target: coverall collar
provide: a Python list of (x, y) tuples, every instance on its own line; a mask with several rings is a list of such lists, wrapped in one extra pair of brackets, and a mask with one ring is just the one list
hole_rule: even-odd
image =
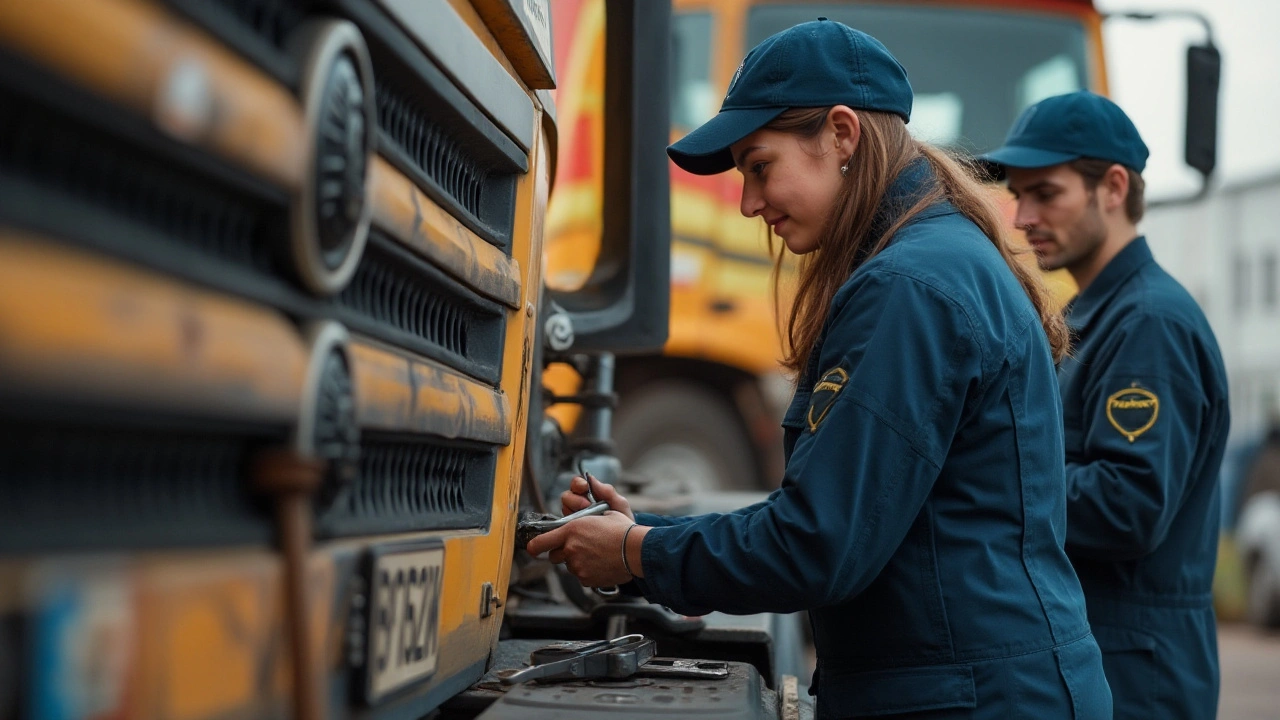
[(1067, 320), (1072, 331), (1079, 333), (1089, 326), (1101, 308), (1105, 306), (1118, 290), (1140, 268), (1154, 260), (1145, 236), (1138, 236), (1114, 257), (1087, 288), (1067, 305)]
[[(929, 191), (934, 187), (935, 175), (927, 158), (920, 157), (911, 161), (890, 183), (878, 205), (868, 235), (873, 240), (877, 238)], [(912, 222), (947, 214), (956, 210), (948, 203), (940, 202), (928, 207), (915, 217)]]

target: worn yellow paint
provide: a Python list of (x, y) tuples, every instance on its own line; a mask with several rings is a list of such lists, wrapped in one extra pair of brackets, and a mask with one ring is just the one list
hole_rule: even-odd
[(511, 307), (517, 307), (520, 290), (520, 263), (483, 240), (424, 194), (406, 177), (380, 156), (370, 168), (371, 192), (374, 224), (418, 254), (424, 256), (478, 292)]
[[(121, 626), (131, 633), (115, 640), (127, 646), (128, 667), (108, 669), (120, 675), (123, 687), (98, 689), (122, 693), (123, 718), (177, 720), (208, 720), (221, 717), (268, 717), (288, 714), (291, 661), (284, 614), (283, 559), (267, 547), (208, 551), (152, 551), (125, 556), (79, 555), (0, 561), (0, 610), (37, 615), (47, 600), (41, 588), (51, 576), (65, 584), (70, 577), (82, 588), (112, 582), (126, 588), (129, 607), (116, 614), (132, 618)], [(317, 553), (310, 564), (312, 615), (309, 623), (316, 647), (332, 646), (344, 628), (333, 623), (336, 582), (332, 559)], [(113, 629), (102, 624), (71, 623), (72, 635), (61, 638), (62, 654), (98, 641), (96, 635)]]
[(42, 0), (38, 3), (0, 2), (0, 44), (29, 57), (87, 89), (123, 105), (182, 140), (201, 146), (288, 188), (300, 187), (305, 161), (302, 110), (287, 89), (196, 28), (156, 4), (133, 0)]
[(286, 318), (276, 312), (179, 283), (126, 264), (0, 229), (0, 383), (22, 390), (41, 390), (73, 398), (86, 397), (140, 407), (193, 411), (203, 415), (285, 422), (298, 416), (306, 357), (300, 336)]
[(505, 394), (429, 360), (378, 346), (374, 342), (356, 338), (351, 345), (357, 419), (362, 426), (382, 430), (421, 433), (492, 443), (507, 444), (511, 436), (509, 403)]
[(208, 718), (250, 708), (264, 710), (272, 695), (283, 696), (286, 690), (281, 658), (288, 648), (283, 622), (282, 559), (264, 552), (231, 554), (197, 561), (158, 560), (141, 573), (145, 683), (153, 692), (143, 694), (155, 700), (150, 714), (175, 718)]
[[(509, 396), (517, 399), (512, 442), (498, 454), (497, 463), (499, 470), (493, 495), (491, 532), (485, 552), (492, 560), (500, 582), (494, 584), (505, 600), (507, 584), (514, 552), (516, 516), (523, 477), (529, 422), (541, 422), (541, 418), (531, 419), (528, 412), (528, 391), (537, 385), (530, 378), (542, 369), (533, 365), (534, 340), (537, 324), (543, 321), (537, 310), (538, 290), (543, 284), (543, 263), (529, 262), (522, 282), (527, 291), (522, 299), (524, 311), (508, 315), (501, 389)], [(512, 253), (517, 257), (543, 258), (547, 216), (547, 206), (550, 189), (550, 136), (556, 132), (547, 116), (538, 114), (535, 119), (538, 124), (533, 130), (534, 146), (531, 150), (531, 170), (518, 182)], [(503, 613), (498, 609), (492, 618), (500, 619)], [(491, 647), (497, 645), (496, 633), (491, 639)], [(490, 627), (496, 632), (499, 622), (494, 622)]]
[[(234, 713), (268, 714), (288, 706), (291, 660), (284, 612), (283, 559), (274, 553), (262, 550), (157, 555), (141, 559), (137, 579), (142, 608), (143, 688), (139, 695), (153, 703), (139, 716), (194, 720)], [(311, 630), (317, 648), (342, 630), (331, 623), (334, 573), (331, 561), (318, 555), (310, 562)]]

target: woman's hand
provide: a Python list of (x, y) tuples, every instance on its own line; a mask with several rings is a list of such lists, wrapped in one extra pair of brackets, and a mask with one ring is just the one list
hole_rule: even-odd
[(567, 515), (587, 507), (592, 503), (586, 496), (589, 488), (597, 501), (604, 501), (608, 503), (611, 509), (626, 516), (634, 522), (634, 514), (627, 500), (619, 494), (613, 486), (601, 482), (592, 478), (591, 482), (580, 476), (575, 476), (571, 481), (570, 489), (562, 494), (562, 514)]
[[(552, 563), (563, 564), (586, 587), (605, 587), (624, 584), (634, 579), (622, 562), (623, 541), (628, 529), (634, 524), (633, 519), (619, 512), (610, 511), (601, 515), (581, 518), (539, 536), (528, 542), (527, 551), (534, 556), (547, 552)], [(637, 527), (627, 539), (632, 545), (638, 541), (642, 527)], [(638, 575), (642, 574), (633, 561), (632, 568)], [(632, 553), (635, 559), (638, 553)]]

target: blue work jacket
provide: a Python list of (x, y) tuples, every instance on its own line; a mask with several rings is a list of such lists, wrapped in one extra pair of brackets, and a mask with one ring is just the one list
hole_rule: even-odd
[(1117, 718), (1203, 719), (1216, 717), (1219, 681), (1215, 623), (1211, 595), (1219, 531), (1218, 475), (1227, 437), (1229, 416), (1226, 374), (1214, 335), (1194, 299), (1154, 261), (1144, 237), (1127, 245), (1069, 307), (1068, 320), (1078, 340), (1073, 354), (1058, 370), (1064, 410), (1068, 501), (1067, 550), (1085, 591), (1090, 621), (1104, 657), (1105, 670), (1113, 692)]
[[(637, 521), (654, 526), (641, 545), (645, 577), (635, 584), (649, 599), (688, 614), (810, 611), (818, 659), (813, 684), (819, 718), (848, 718), (929, 712), (928, 718), (1110, 718), (1111, 703), (1098, 649), (1089, 631), (1082, 591), (1064, 551), (1066, 508), (1061, 412), (1051, 354), (1037, 312), (991, 241), (948, 203), (938, 203), (900, 230), (885, 249), (857, 267), (833, 299), (821, 340), (784, 419), (786, 468), (781, 487), (763, 502), (732, 513), (674, 519), (638, 513)], [(918, 161), (893, 183), (880, 212), (900, 211), (933, 175), (926, 164)]]

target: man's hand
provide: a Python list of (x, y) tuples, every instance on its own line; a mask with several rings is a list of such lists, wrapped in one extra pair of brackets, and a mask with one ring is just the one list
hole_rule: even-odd
[(604, 501), (608, 503), (611, 509), (626, 516), (634, 522), (634, 514), (627, 500), (619, 494), (613, 486), (601, 482), (592, 478), (591, 482), (580, 476), (575, 476), (571, 481), (570, 489), (562, 494), (562, 514), (567, 515), (587, 507), (592, 503), (586, 496), (589, 488), (597, 501)]
[(605, 587), (624, 584), (634, 579), (623, 566), (622, 549), (624, 534), (634, 522), (632, 518), (619, 512), (610, 511), (602, 515), (581, 518), (539, 536), (528, 542), (527, 551), (534, 556), (547, 552), (552, 563), (564, 565), (586, 587)]

